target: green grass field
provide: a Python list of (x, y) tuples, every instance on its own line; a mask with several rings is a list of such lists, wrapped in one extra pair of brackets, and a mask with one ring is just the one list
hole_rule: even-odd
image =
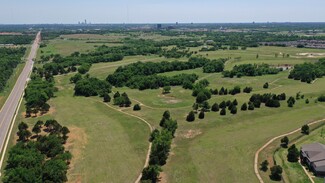
[[(308, 84), (288, 79), (288, 70), (275, 75), (269, 75), (256, 77), (228, 78), (223, 78), (220, 73), (206, 74), (200, 69), (164, 73), (161, 75), (173, 75), (181, 73), (197, 73), (201, 79), (207, 79), (210, 83), (209, 88), (233, 87), (237, 85), (242, 87), (251, 86), (254, 93), (274, 93), (279, 94), (284, 92), (289, 96), (295, 96), (297, 92), (301, 92), (312, 102), (307, 105), (303, 100), (299, 100), (293, 108), (288, 108), (286, 102), (281, 102), (281, 107), (277, 109), (262, 107), (253, 111), (242, 112), (238, 109), (238, 115), (231, 115), (228, 110), (226, 116), (221, 116), (217, 113), (210, 112), (206, 114), (205, 119), (189, 123), (185, 121), (185, 117), (192, 108), (195, 98), (191, 96), (191, 91), (178, 87), (173, 87), (170, 94), (162, 95), (162, 89), (140, 91), (127, 88), (113, 88), (114, 91), (126, 92), (132, 100), (132, 104), (142, 103), (142, 110), (135, 112), (130, 108), (122, 110), (147, 120), (154, 127), (158, 128), (162, 113), (166, 110), (170, 110), (172, 117), (178, 121), (179, 127), (176, 132), (176, 137), (173, 141), (172, 148), (167, 164), (163, 168), (162, 178), (167, 182), (257, 182), (253, 167), (253, 160), (255, 152), (270, 139), (276, 136), (300, 127), (308, 121), (324, 118), (325, 103), (314, 103), (315, 98), (321, 94), (325, 93), (325, 78), (319, 79), (314, 84)], [(99, 97), (86, 98), (73, 96), (73, 85), (68, 82), (73, 73), (56, 77), (56, 85), (59, 89), (57, 96), (50, 101), (53, 111), (41, 118), (45, 119), (53, 117), (63, 124), (75, 130), (71, 135), (73, 139), (71, 150), (74, 156), (72, 168), (68, 172), (70, 182), (124, 182), (133, 182), (142, 170), (148, 146), (149, 129), (142, 121), (119, 112), (104, 105)], [(228, 57), (232, 58), (226, 65), (226, 70), (237, 64), (250, 63), (266, 63), (274, 65), (283, 64), (293, 64), (316, 61), (317, 59), (297, 56), (298, 53), (313, 52), (323, 52), (323, 50), (269, 47), (262, 47), (258, 48), (249, 48), (245, 51), (240, 50), (232, 51), (198, 52), (213, 59)], [(47, 47), (43, 49), (43, 54), (56, 53), (67, 55), (75, 51), (86, 51), (94, 47), (88, 43), (80, 44), (87, 39), (79, 35), (69, 36), (75, 40), (54, 39), (50, 41)], [(139, 61), (150, 61), (175, 60), (162, 58), (155, 56), (126, 57), (120, 62), (94, 64), (89, 73), (92, 76), (104, 79), (118, 67)], [(220, 102), (224, 100), (238, 100), (240, 106), (250, 98), (251, 94), (240, 94), (233, 96), (213, 96), (209, 103)], [(290, 53), (290, 58), (274, 57), (275, 53)], [(23, 119), (21, 115), (16, 123), (22, 120), (29, 122), (34, 122), (39, 119)], [(270, 82), (270, 88), (264, 90), (262, 86), (266, 82)], [(89, 38), (90, 39), (99, 39), (103, 35)], [(234, 57), (241, 57), (241, 59), (235, 61)], [(255, 55), (259, 53), (259, 60)], [(75, 47), (78, 42), (79, 47)]]

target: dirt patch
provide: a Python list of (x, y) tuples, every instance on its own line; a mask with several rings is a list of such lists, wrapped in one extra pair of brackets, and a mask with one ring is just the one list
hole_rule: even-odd
[[(53, 114), (57, 111), (56, 110), (54, 107), (51, 107), (48, 112), (44, 113), (40, 112), (35, 115), (36, 114), (31, 114), (31, 117), (29, 118), (35, 118), (46, 115)], [(28, 118), (30, 117), (26, 117), (26, 112), (23, 112), (22, 114), (23, 118)]]
[(184, 131), (186, 132), (180, 135), (180, 136), (187, 139), (191, 139), (194, 138), (199, 135), (203, 133), (202, 132), (200, 129), (195, 129), (197, 130), (192, 130)]
[(159, 182), (162, 183), (167, 183), (167, 177), (166, 173), (162, 172), (161, 171), (159, 178)]
[(162, 95), (158, 95), (158, 97), (162, 98), (164, 103), (171, 104), (176, 104), (182, 102), (182, 100), (175, 98), (177, 97), (172, 96)]
[[(69, 179), (68, 177), (69, 182), (82, 182), (82, 176), (80, 175), (77, 176), (69, 175), (70, 172), (73, 172), (76, 162), (78, 162), (82, 157), (82, 153), (85, 148), (86, 148), (87, 140), (88, 139), (85, 130), (82, 128), (81, 128), (74, 126), (68, 126), (69, 130), (70, 130), (69, 137), (66, 144), (64, 145), (67, 151), (70, 151), (73, 157), (69, 166), (68, 175)], [(73, 178), (70, 177), (74, 176), (73, 177)]]

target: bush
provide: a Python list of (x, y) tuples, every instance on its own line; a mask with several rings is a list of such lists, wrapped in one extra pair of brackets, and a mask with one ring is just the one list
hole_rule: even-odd
[(237, 112), (237, 107), (235, 106), (234, 105), (231, 109), (231, 114), (236, 114)]
[(323, 96), (318, 97), (318, 101), (321, 102), (325, 102), (325, 95), (321, 95)]
[(211, 108), (212, 111), (214, 112), (218, 112), (219, 110), (219, 105), (216, 103), (214, 103)]
[(270, 178), (273, 180), (280, 181), (282, 178), (282, 173), (283, 171), (281, 166), (280, 165), (276, 165), (270, 168), (271, 172)]
[(264, 90), (265, 89), (269, 88), (269, 85), (267, 81), (263, 86)]
[(241, 107), (242, 112), (243, 111), (246, 111), (248, 107), (247, 108), (247, 103), (244, 103)]
[(201, 111), (199, 114), (198, 118), (200, 119), (204, 119), (205, 115), (204, 111)]
[(195, 115), (193, 111), (191, 111), (187, 116), (186, 121), (191, 122), (195, 121)]
[(309, 130), (310, 130), (308, 125), (303, 125), (301, 129), (301, 133), (308, 135), (309, 135)]
[(251, 93), (252, 89), (253, 91), (252, 87), (245, 87), (243, 90), (244, 93)]
[(224, 108), (222, 108), (220, 112), (220, 116), (221, 114), (222, 116), (226, 115), (226, 109)]
[(287, 159), (289, 162), (298, 162), (300, 153), (299, 152), (299, 151), (296, 147), (294, 143), (288, 150)]
[(139, 104), (135, 104), (133, 108), (134, 111), (140, 111), (141, 110), (141, 106)]

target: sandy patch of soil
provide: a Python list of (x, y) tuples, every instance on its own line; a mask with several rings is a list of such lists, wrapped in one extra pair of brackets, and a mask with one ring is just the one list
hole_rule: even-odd
[(325, 56), (325, 53), (299, 53), (296, 55), (300, 56), (312, 58), (316, 57), (320, 57)]
[(82, 128), (81, 128), (74, 126), (68, 126), (70, 132), (68, 135), (69, 137), (65, 145), (65, 149), (71, 153), (73, 157), (69, 166), (68, 175), (68, 182), (72, 182), (77, 183), (82, 182), (82, 175), (69, 175), (69, 172), (73, 171), (75, 167), (76, 162), (78, 162), (81, 158), (82, 160), (82, 153), (86, 146), (88, 139), (85, 130)]

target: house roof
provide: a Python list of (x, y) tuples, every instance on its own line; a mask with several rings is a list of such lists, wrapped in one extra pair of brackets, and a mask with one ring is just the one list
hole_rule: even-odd
[[(311, 162), (319, 162), (318, 165), (323, 166), (323, 165), (325, 166), (325, 149), (325, 145), (318, 143), (311, 143), (313, 144), (308, 144), (304, 145), (301, 147), (301, 151), (303, 151), (308, 157)], [(324, 162), (321, 163), (318, 161), (324, 161)]]

